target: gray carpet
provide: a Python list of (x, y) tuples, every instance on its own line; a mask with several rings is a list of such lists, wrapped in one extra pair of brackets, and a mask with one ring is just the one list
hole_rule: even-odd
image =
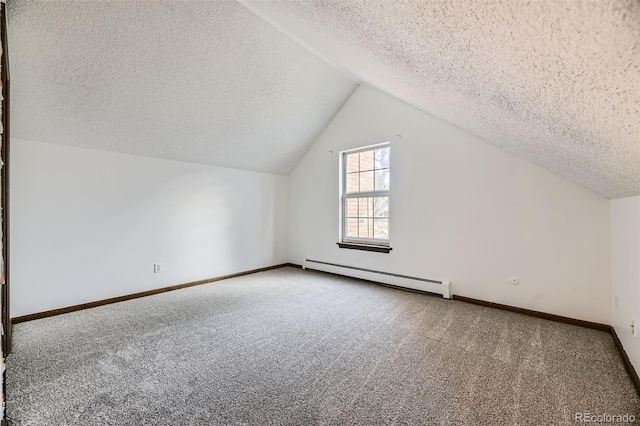
[(606, 333), (333, 276), (289, 268), (280, 269), (16, 325), (13, 354), (8, 358), (7, 408), (14, 425), (354, 425), (398, 424), (427, 425), (530, 425), (574, 424), (574, 412), (640, 415), (640, 401), (626, 373), (610, 335)]

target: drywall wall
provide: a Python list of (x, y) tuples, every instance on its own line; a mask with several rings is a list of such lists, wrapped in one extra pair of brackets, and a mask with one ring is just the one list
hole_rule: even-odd
[[(454, 294), (607, 324), (610, 320), (610, 257), (609, 200), (571, 181), (372, 88), (364, 85), (359, 87), (290, 175), (289, 256), (291, 262), (300, 263), (306, 258), (370, 268), (420, 277), (451, 280)], [(339, 151), (391, 140), (391, 253), (386, 254), (337, 248), (339, 230)], [(509, 284), (510, 276), (518, 276), (521, 282), (516, 286)]]
[[(11, 311), (12, 317), (178, 284), (279, 264), (286, 261), (286, 231), (287, 177), (79, 148), (13, 139), (11, 156), (11, 234), (11, 266), (12, 270)], [(161, 262), (162, 272), (154, 275), (153, 265)]]
[(633, 337), (631, 326), (632, 318), (640, 319), (640, 197), (630, 197), (621, 199), (611, 200), (611, 284), (612, 288), (611, 297), (611, 323), (636, 370), (640, 372), (640, 337)]

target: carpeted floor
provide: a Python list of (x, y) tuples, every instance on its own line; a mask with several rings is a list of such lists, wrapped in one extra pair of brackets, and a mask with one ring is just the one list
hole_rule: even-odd
[(640, 415), (640, 401), (626, 373), (610, 335), (606, 333), (333, 276), (289, 268), (276, 270), (15, 325), (13, 354), (8, 358), (7, 409), (13, 425), (313, 425), (374, 425), (378, 424), (445, 425), (529, 425), (574, 424), (574, 412)]

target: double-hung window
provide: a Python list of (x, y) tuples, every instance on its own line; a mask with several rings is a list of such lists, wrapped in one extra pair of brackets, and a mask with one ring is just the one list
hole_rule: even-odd
[(388, 246), (390, 233), (389, 221), (390, 179), (390, 143), (384, 143), (342, 153), (342, 243), (348, 243), (375, 246)]

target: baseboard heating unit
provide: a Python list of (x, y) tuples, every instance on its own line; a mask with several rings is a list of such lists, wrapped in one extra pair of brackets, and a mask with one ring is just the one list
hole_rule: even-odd
[(332, 263), (308, 259), (304, 259), (301, 269), (307, 269), (320, 271), (387, 284), (395, 286), (438, 294), (442, 295), (445, 299), (450, 299), (451, 295), (450, 290), (450, 282), (414, 277), (392, 273), (372, 270), (363, 268)]

